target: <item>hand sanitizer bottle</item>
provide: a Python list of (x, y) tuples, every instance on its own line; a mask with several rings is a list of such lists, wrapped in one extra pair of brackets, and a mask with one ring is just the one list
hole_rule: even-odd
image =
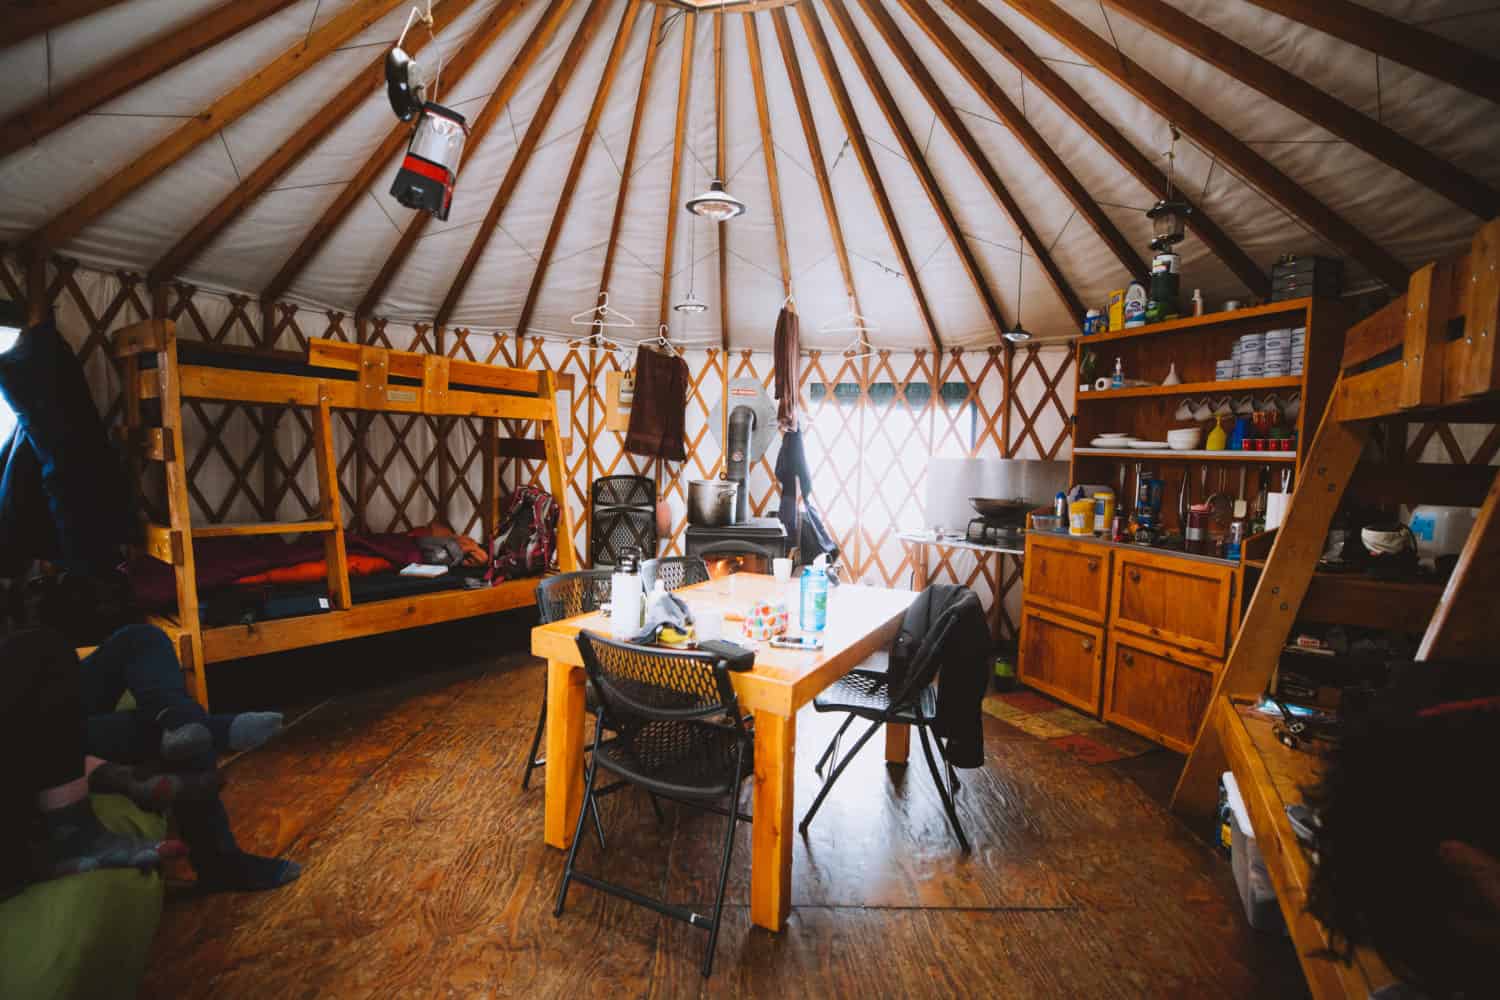
[(1121, 358), (1116, 356), (1114, 371), (1112, 375), (1110, 385), (1111, 389), (1120, 389), (1124, 388), (1124, 377)]
[(827, 609), (828, 587), (827, 555), (819, 555), (812, 566), (804, 568), (800, 584), (801, 611), (800, 624), (803, 631), (823, 631), (827, 624)]

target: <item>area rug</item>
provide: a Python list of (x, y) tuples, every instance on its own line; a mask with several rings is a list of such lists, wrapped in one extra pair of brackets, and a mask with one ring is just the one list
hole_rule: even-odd
[(1155, 749), (1157, 745), (1141, 737), (1092, 717), (1033, 691), (1020, 690), (1006, 693), (991, 693), (982, 702), (985, 712), (1005, 723), (1049, 744), (1087, 765), (1098, 765), (1138, 756)]

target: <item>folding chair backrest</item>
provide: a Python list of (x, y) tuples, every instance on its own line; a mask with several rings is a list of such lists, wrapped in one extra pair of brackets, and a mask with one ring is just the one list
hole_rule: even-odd
[(679, 557), (666, 557), (648, 560), (642, 564), (641, 569), (644, 584), (648, 590), (653, 589), (656, 581), (661, 581), (666, 591), (674, 591), (684, 587), (708, 581), (710, 577), (705, 561), (699, 556), (681, 556)]
[(740, 712), (725, 662), (705, 652), (669, 650), (617, 641), (583, 630), (577, 640), (586, 671), (600, 699), (605, 714), (614, 722), (635, 719), (646, 721), (727, 718), (739, 726)]
[(547, 624), (588, 612), (597, 611), (610, 597), (612, 571), (608, 570), (583, 570), (546, 577), (536, 587), (536, 601), (542, 623)]
[(959, 588), (960, 592), (932, 623), (920, 640), (915, 651), (905, 665), (904, 674), (897, 662), (892, 664), (891, 688), (892, 705), (903, 705), (919, 696), (920, 692), (934, 681), (944, 662), (953, 653), (948, 647), (951, 639), (957, 635), (956, 627), (961, 617), (971, 605), (978, 605), (978, 597), (966, 588)]

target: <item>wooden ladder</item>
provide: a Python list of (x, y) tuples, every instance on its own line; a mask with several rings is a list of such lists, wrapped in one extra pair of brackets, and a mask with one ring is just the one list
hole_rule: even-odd
[(1500, 220), (1482, 227), (1466, 256), (1426, 266), (1413, 274), (1406, 294), (1348, 330), (1340, 375), (1289, 505), (1176, 789), (1171, 807), (1190, 821), (1208, 824), (1216, 809), (1219, 774), (1233, 770), (1315, 997), (1361, 995), (1389, 974), (1375, 956), (1363, 954), (1349, 967), (1309, 955), (1328, 943), (1322, 930), (1304, 909), (1310, 869), (1283, 810), (1313, 775), (1307, 755), (1280, 749), (1245, 708), (1266, 690), (1311, 588), (1354, 613), (1361, 623), (1379, 622), (1393, 601), (1411, 600), (1411, 586), (1316, 572), (1332, 520), (1346, 494), (1385, 504), (1433, 503), (1481, 507), (1478, 519), (1426, 624), (1417, 659), (1491, 659), (1500, 643), (1500, 480), (1495, 468), (1372, 461), (1367, 456), (1380, 421), (1402, 420), (1397, 453), (1405, 456), (1404, 420), (1417, 419), (1493, 423), (1500, 419)]

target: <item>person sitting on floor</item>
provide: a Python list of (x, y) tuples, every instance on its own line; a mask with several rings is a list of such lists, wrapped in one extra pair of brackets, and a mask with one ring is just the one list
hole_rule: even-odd
[(144, 872), (159, 867), (163, 858), (181, 855), (186, 849), (180, 841), (151, 841), (113, 833), (102, 825), (89, 801), (82, 728), (79, 724), (81, 680), (74, 651), (51, 632), (30, 630), (0, 637), (0, 758), (8, 763), (0, 772), (0, 838), (0, 899), (20, 889), (32, 881), (109, 868), (136, 868)]
[[(126, 794), (144, 808), (159, 809), (171, 802), (201, 891), (243, 891), (273, 889), (296, 880), (301, 867), (291, 860), (253, 855), (240, 849), (232, 833), (228, 815), (218, 795), (217, 754), (257, 749), (281, 729), (282, 714), (269, 712), (210, 715), (187, 693), (178, 657), (169, 637), (151, 625), (129, 625), (118, 630), (81, 662), (79, 667), (87, 752), (111, 762), (93, 769), (88, 780), (93, 791)], [(132, 693), (137, 707), (122, 713), (114, 710), (125, 691)]]

